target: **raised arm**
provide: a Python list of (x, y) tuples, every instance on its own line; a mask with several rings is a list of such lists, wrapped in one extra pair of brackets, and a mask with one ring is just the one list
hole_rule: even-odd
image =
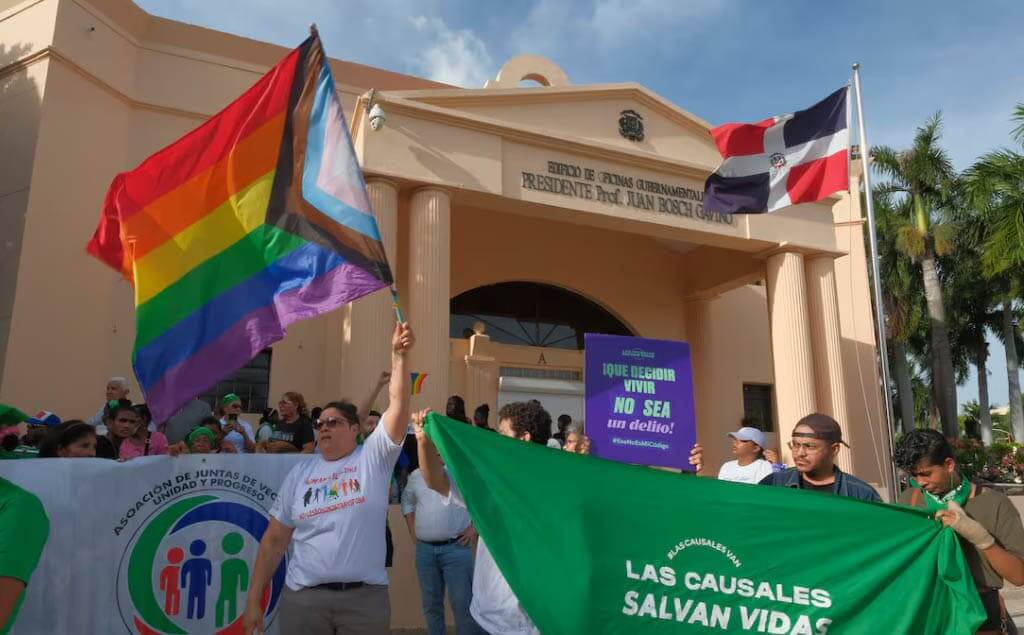
[(250, 425), (249, 429), (235, 421), (236, 428), (243, 438), (243, 445), (247, 453), (255, 453), (256, 445)]
[(382, 417), (381, 425), (385, 426), (385, 431), (393, 442), (397, 444), (403, 443), (407, 432), (410, 413), (410, 375), (408, 371), (407, 356), (414, 343), (414, 335), (408, 323), (400, 323), (395, 326), (392, 342), (392, 365), (389, 386), (389, 405)]
[(450, 489), (450, 483), (439, 454), (436, 447), (426, 434), (423, 428), (424, 421), (430, 410), (426, 409), (414, 414), (412, 418), (418, 446), (419, 469), (426, 485), (443, 496), (448, 496)]
[(382, 371), (375, 385), (368, 394), (363, 402), (358, 404), (358, 414), (360, 427), (364, 435), (371, 433), (367, 428), (367, 422), (369, 417), (369, 413), (373, 408), (379, 394), (385, 385), (389, 384), (391, 376), (391, 371)]

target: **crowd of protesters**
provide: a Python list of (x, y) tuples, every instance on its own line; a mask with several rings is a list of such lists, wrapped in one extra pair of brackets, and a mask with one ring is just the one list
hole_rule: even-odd
[[(106, 386), (107, 403), (92, 419), (63, 421), (48, 411), (27, 419), (23, 437), (3, 431), (3, 458), (103, 458), (127, 461), (143, 456), (194, 454), (298, 453), (312, 455), (295, 465), (282, 484), (256, 558), (245, 618), (246, 634), (262, 629), (262, 596), (286, 549), (292, 549), (279, 616), (284, 633), (389, 632), (390, 616), (386, 571), (393, 549), (387, 518), (388, 503), (399, 503), (413, 544), (424, 615), (430, 635), (446, 632), (445, 601), (447, 597), (458, 633), (537, 633), (475, 529), (462, 497), (422, 425), (428, 411), (410, 413), (410, 389), (405, 357), (415, 340), (407, 325), (397, 325), (392, 341), (392, 365), (359, 405), (340, 400), (310, 409), (301, 393), (289, 392), (254, 425), (242, 418), (242, 401), (231, 393), (219, 400), (216, 416), (208, 405), (195, 399), (167, 422), (155, 424), (146, 405), (131, 403), (125, 380), (113, 377)], [(1005, 582), (1024, 585), (1024, 526), (1009, 498), (994, 489), (962, 478), (951, 443), (935, 430), (915, 430), (901, 437), (893, 459), (911, 481), (898, 503), (934, 511), (936, 519), (957, 532), (988, 618), (979, 633), (1007, 633), (1008, 617), (999, 592)], [(836, 460), (844, 441), (840, 425), (826, 414), (812, 413), (797, 422), (788, 441), (792, 465), (781, 464), (760, 430), (749, 425), (729, 433), (734, 459), (721, 466), (717, 477), (722, 480), (812, 491), (881, 503), (875, 488), (838, 468)], [(490, 406), (482, 404), (468, 418), (464, 399), (455, 395), (444, 406), (448, 418), (516, 439), (578, 454), (589, 454), (591, 444), (581, 425), (565, 414), (556, 423), (538, 400), (502, 405), (493, 428), (489, 425)], [(310, 498), (313, 484), (331, 481), (343, 472), (348, 480), (344, 486), (359, 494), (355, 503), (334, 508)], [(695, 472), (703, 471), (703, 450), (698, 443), (689, 456)], [(371, 409), (385, 386), (388, 406), (383, 412)]]

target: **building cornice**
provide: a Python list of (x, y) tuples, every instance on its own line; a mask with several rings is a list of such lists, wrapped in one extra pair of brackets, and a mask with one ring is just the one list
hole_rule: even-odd
[(517, 104), (537, 104), (620, 99), (631, 99), (664, 117), (682, 128), (707, 136), (712, 126), (705, 120), (683, 109), (640, 84), (630, 82), (622, 83), (539, 88), (428, 90), (391, 91), (389, 95), (419, 102), (448, 107)]
[[(539, 131), (480, 115), (432, 105), (396, 96), (392, 93), (376, 93), (375, 102), (381, 104), (390, 115), (401, 115), (412, 118), (494, 135), (536, 147), (542, 147), (589, 158), (630, 165), (670, 174), (678, 175), (703, 181), (716, 167), (664, 157), (653, 153), (628, 149), (596, 141), (570, 136), (554, 137), (547, 131)], [(354, 112), (352, 125), (353, 139), (357, 138), (366, 127), (359, 118), (365, 110), (365, 95), (358, 99)]]
[[(19, 72), (45, 60), (57, 61), (94, 85), (133, 108), (204, 121), (216, 112), (203, 112), (172, 107), (137, 99), (127, 94), (78, 64), (54, 46), (48, 46), (0, 68), (0, 78)], [(360, 88), (336, 83), (337, 92), (354, 96), (359, 94)], [(258, 73), (263, 74), (268, 69), (261, 69)]]

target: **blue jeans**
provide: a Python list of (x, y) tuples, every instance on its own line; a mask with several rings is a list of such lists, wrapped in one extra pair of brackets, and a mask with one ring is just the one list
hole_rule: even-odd
[(417, 540), (416, 547), (416, 565), (421, 591), (423, 610), (427, 627), (428, 635), (446, 635), (446, 626), (444, 600), (446, 586), (455, 621), (456, 632), (464, 634), (477, 632), (474, 628), (475, 624), (470, 615), (470, 605), (472, 597), (472, 582), (474, 565), (472, 548), (455, 543), (436, 547)]

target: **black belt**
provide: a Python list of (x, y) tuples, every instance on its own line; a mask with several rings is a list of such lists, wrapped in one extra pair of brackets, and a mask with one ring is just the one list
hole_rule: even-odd
[(446, 546), (458, 542), (459, 538), (452, 538), (446, 540), (438, 541), (434, 541), (420, 540), (418, 541), (431, 546)]
[(324, 589), (334, 591), (345, 591), (360, 588), (364, 586), (364, 582), (335, 582), (331, 583), (325, 583), (317, 585), (313, 588)]

